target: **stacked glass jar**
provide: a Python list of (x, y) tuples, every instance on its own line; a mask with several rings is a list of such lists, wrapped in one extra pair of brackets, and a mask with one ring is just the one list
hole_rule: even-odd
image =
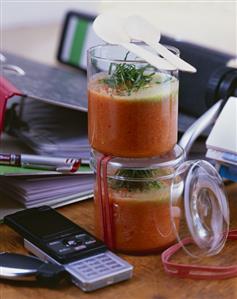
[[(122, 47), (114, 45), (103, 45), (91, 48), (88, 52), (88, 116), (89, 140), (92, 148), (91, 157), (91, 166), (96, 173), (95, 196), (95, 209), (96, 229), (99, 238), (103, 239), (110, 248), (123, 252), (135, 254), (143, 254), (157, 252), (175, 242), (176, 238), (187, 231), (196, 238), (198, 248), (202, 247), (201, 251), (216, 253), (222, 248), (225, 241), (228, 224), (225, 197), (221, 180), (213, 167), (203, 161), (184, 162), (185, 154), (182, 148), (177, 145), (178, 101), (178, 71), (169, 71), (159, 70), (142, 61)], [(184, 200), (184, 194), (187, 190), (186, 180), (191, 184), (190, 194), (195, 194), (192, 201)], [(217, 201), (220, 205), (221, 212), (213, 218), (213, 208)], [(170, 50), (179, 56), (179, 51), (171, 46)], [(209, 203), (202, 201), (203, 196), (210, 198)], [(201, 213), (206, 206), (205, 216)], [(218, 185), (219, 195), (215, 196)], [(209, 185), (203, 185), (208, 179)], [(217, 230), (216, 221), (220, 224)]]

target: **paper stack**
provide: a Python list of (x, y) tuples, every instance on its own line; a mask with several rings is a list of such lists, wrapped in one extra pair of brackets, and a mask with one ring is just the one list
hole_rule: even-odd
[(41, 205), (49, 205), (53, 207), (57, 207), (72, 203), (93, 197), (94, 176), (88, 165), (81, 166), (76, 174), (61, 174), (54, 171), (49, 171), (19, 167), (16, 167), (0, 165), (0, 192), (1, 196), (0, 205), (0, 221), (6, 215), (21, 209), (35, 207)]
[(2, 177), (0, 180), (0, 188), (1, 192), (9, 198), (19, 201), (24, 207), (29, 208), (41, 205), (48, 205), (56, 207), (82, 200), (89, 198), (93, 196), (93, 187), (94, 179), (92, 175), (88, 175), (84, 175), (58, 176), (33, 176), (25, 177), (21, 176), (15, 177)]
[(228, 100), (220, 114), (206, 142), (207, 151), (206, 156), (208, 158), (217, 161), (219, 168), (219, 172), (221, 176), (230, 180), (237, 181), (237, 97), (232, 97), (228, 99)]

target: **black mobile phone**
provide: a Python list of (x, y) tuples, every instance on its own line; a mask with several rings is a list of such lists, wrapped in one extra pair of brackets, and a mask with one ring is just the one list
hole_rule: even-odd
[(114, 283), (130, 278), (132, 275), (132, 266), (107, 249), (104, 243), (96, 238), (85, 230), (55, 210), (47, 206), (40, 206), (42, 207), (28, 209), (9, 215), (4, 218), (5, 223), (21, 235), (24, 239), (26, 248), (34, 254), (44, 260), (49, 261), (64, 266), (65, 270), (69, 272), (74, 283), (85, 291), (91, 291), (105, 286)]

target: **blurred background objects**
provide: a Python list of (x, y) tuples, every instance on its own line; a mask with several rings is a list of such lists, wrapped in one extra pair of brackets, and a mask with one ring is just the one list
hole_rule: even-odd
[[(113, 9), (121, 12), (121, 15), (127, 15), (133, 13), (138, 13), (142, 15), (158, 26), (162, 33), (184, 40), (193, 42), (231, 54), (237, 54), (237, 1), (187, 1), (183, 2), (177, 1), (128, 1), (124, 2), (110, 1), (43, 1), (20, 1), (2, 0), (1, 5), (1, 43), (0, 48), (6, 51), (10, 51), (24, 56), (27, 52), (27, 58), (32, 58), (45, 63), (54, 63), (63, 21), (65, 15), (67, 11), (72, 10), (83, 12), (93, 15)], [(34, 34), (37, 27), (37, 36)], [(19, 48), (16, 46), (20, 44)]]

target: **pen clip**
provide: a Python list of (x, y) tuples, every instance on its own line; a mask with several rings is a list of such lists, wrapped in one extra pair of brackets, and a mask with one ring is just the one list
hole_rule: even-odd
[(70, 165), (69, 163), (68, 167), (63, 166), (59, 167), (56, 168), (56, 171), (64, 173), (73, 173), (77, 172), (77, 171), (79, 168), (81, 164), (81, 160), (79, 159), (77, 160), (76, 160)]

